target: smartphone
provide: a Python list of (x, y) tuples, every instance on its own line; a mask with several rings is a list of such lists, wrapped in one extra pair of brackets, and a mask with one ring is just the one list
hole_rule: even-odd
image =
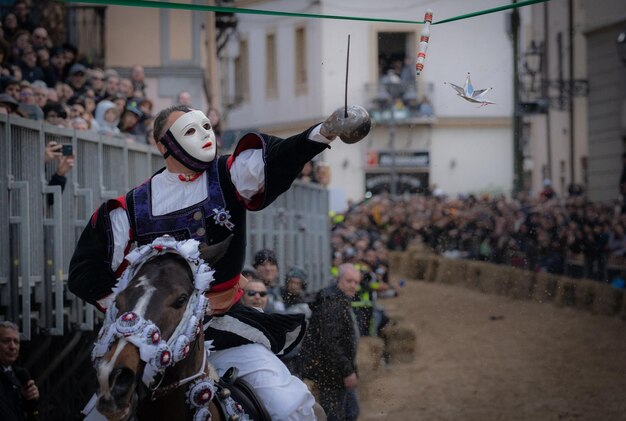
[(71, 156), (73, 153), (73, 147), (70, 143), (69, 145), (63, 145), (62, 148), (62, 155), (65, 156)]

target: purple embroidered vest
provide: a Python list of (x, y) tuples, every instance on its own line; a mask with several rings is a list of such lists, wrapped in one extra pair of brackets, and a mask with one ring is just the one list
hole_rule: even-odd
[[(218, 159), (215, 159), (207, 170), (207, 198), (197, 204), (163, 215), (156, 216), (152, 214), (151, 184), (149, 180), (130, 191), (127, 195), (128, 212), (134, 239), (139, 245), (148, 244), (158, 237), (167, 234), (172, 236), (179, 240), (193, 238), (209, 246), (220, 244), (231, 258), (231, 262), (211, 262), (214, 268), (222, 267), (225, 276), (230, 276), (240, 270), (242, 265), (245, 251), (245, 211), (238, 203), (233, 205), (234, 199), (226, 200), (218, 169)], [(233, 259), (232, 252), (238, 257)]]

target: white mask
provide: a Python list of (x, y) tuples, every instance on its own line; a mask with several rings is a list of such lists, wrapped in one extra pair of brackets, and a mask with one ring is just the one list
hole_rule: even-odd
[(201, 171), (205, 169), (207, 164), (214, 160), (216, 155), (216, 139), (209, 120), (200, 110), (193, 110), (182, 115), (175, 121), (161, 141), (166, 147), (169, 153), (180, 162), (187, 167), (195, 171)]
[(175, 138), (185, 151), (195, 158), (203, 162), (210, 162), (215, 158), (216, 152), (216, 139), (210, 121), (202, 111), (195, 110), (186, 113), (179, 117), (169, 129)]

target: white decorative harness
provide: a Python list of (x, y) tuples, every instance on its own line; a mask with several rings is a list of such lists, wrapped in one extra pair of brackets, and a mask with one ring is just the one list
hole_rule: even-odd
[[(115, 304), (111, 305), (106, 312), (105, 319), (92, 352), (92, 361), (96, 370), (102, 362), (102, 358), (116, 340), (123, 339), (131, 343), (139, 349), (140, 359), (146, 363), (141, 381), (154, 393), (159, 389), (165, 370), (187, 357), (191, 344), (201, 332), (203, 319), (209, 304), (205, 294), (213, 280), (213, 270), (200, 258), (197, 240), (176, 241), (173, 237), (167, 235), (155, 239), (151, 244), (142, 246), (134, 250), (125, 257), (129, 264), (113, 289), (114, 296), (126, 288), (130, 281), (144, 264), (153, 257), (172, 252), (183, 257), (188, 263), (194, 277), (194, 291), (188, 302), (182, 318), (171, 336), (167, 341), (162, 338), (159, 327), (151, 321), (132, 311), (126, 312), (118, 316)], [(187, 402), (195, 411), (194, 420), (203, 420), (210, 419), (208, 405), (217, 391), (214, 383), (206, 374), (205, 369), (211, 341), (206, 341), (202, 365), (197, 373), (168, 386), (168, 391), (193, 381), (186, 393)], [(161, 376), (160, 381), (154, 386), (156, 374)]]

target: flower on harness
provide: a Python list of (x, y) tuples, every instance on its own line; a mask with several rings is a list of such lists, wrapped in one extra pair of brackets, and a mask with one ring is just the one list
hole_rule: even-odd
[(102, 358), (115, 340), (122, 338), (136, 346), (139, 350), (141, 360), (146, 363), (142, 380), (147, 387), (151, 386), (157, 373), (161, 375), (166, 368), (184, 359), (189, 353), (190, 344), (195, 340), (202, 330), (202, 321), (209, 305), (208, 301), (204, 295), (213, 280), (213, 271), (200, 257), (198, 240), (177, 241), (172, 237), (167, 235), (156, 239), (151, 244), (138, 247), (126, 256), (129, 264), (113, 289), (114, 296), (125, 289), (143, 264), (153, 257), (167, 253), (175, 253), (185, 258), (194, 277), (194, 291), (188, 302), (182, 318), (170, 338), (166, 341), (162, 338), (160, 330), (153, 322), (132, 311), (124, 313), (117, 318), (118, 311), (115, 305), (110, 306), (106, 313), (104, 322), (92, 352), (92, 360), (96, 369)]

